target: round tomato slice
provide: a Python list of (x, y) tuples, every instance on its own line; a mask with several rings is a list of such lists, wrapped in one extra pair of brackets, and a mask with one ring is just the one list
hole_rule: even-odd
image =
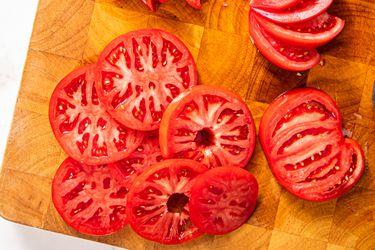
[(160, 152), (158, 131), (154, 131), (146, 133), (142, 143), (138, 146), (136, 150), (127, 157), (108, 166), (113, 170), (115, 175), (119, 176), (119, 178), (128, 190), (132, 184), (136, 176), (143, 172), (146, 168), (155, 163), (160, 162), (163, 158)]
[(192, 56), (185, 45), (176, 37), (169, 33), (155, 29), (146, 29), (130, 32), (117, 38), (108, 45), (103, 51), (99, 58), (97, 65), (96, 83), (99, 97), (113, 117), (123, 124), (134, 129), (147, 131), (158, 129), (164, 111), (172, 100), (179, 95), (179, 93), (197, 83), (197, 76), (195, 63)]
[(240, 168), (226, 167), (222, 167), (209, 170), (198, 177), (195, 182), (191, 190), (191, 196), (189, 201), (190, 217), (194, 225), (204, 232), (211, 234), (223, 234), (228, 233), (238, 228), (243, 225), (253, 212), (256, 206), (256, 202), (258, 194), (258, 184), (254, 176), (245, 170)]
[(303, 22), (311, 19), (321, 14), (327, 10), (331, 4), (332, 4), (333, 0), (302, 0), (295, 5), (289, 8), (282, 11), (278, 11), (272, 12), (265, 10), (256, 8), (252, 8), (253, 11), (275, 22), (280, 23), (294, 23)]
[(255, 129), (253, 120), (249, 109), (239, 96), (229, 91), (219, 87), (201, 85), (192, 88), (184, 93), (170, 104), (165, 113), (162, 120), (160, 130), (160, 145), (162, 154), (166, 158), (181, 158), (192, 159), (202, 163), (209, 168), (224, 166), (244, 167), (250, 159), (255, 145)]
[(344, 21), (337, 17), (331, 15), (326, 12), (318, 16), (305, 22), (293, 24), (277, 24), (264, 18), (257, 14), (255, 14), (257, 20), (261, 25), (267, 33), (282, 41), (295, 45), (299, 46), (314, 47), (318, 47), (323, 45), (327, 43), (337, 36), (341, 32), (344, 27)]
[(134, 231), (144, 238), (164, 244), (176, 244), (189, 241), (203, 234), (196, 226), (191, 223), (188, 205), (191, 187), (196, 177), (207, 170), (204, 166), (197, 162), (190, 160), (179, 159), (177, 160), (166, 160), (153, 165), (135, 179), (134, 183), (128, 195), (127, 213), (130, 224)]
[(99, 101), (96, 88), (94, 84), (94, 76), (95, 66), (89, 65), (72, 72), (62, 80), (56, 87), (50, 99), (49, 114), (49, 119), (55, 136), (62, 147), (67, 154), (76, 160), (91, 165), (104, 164), (117, 161), (127, 156), (136, 149), (138, 145), (142, 142), (143, 133), (135, 131), (126, 127), (119, 123), (110, 116), (101, 102)]
[(271, 62), (276, 65), (284, 69), (292, 71), (303, 71), (311, 68), (316, 65), (320, 62), (320, 57), (316, 50), (312, 48), (295, 46), (278, 40), (266, 32), (259, 22), (256, 19), (255, 14), (250, 10), (249, 19), (249, 29), (250, 35), (254, 43), (261, 53), (265, 57)]
[(126, 193), (126, 189), (113, 176), (109, 168), (105, 165), (89, 166), (78, 162), (68, 157), (61, 165), (56, 173), (52, 183), (52, 199), (55, 207), (65, 222), (74, 229), (81, 233), (93, 235), (104, 235), (113, 233), (121, 229), (127, 224), (126, 211), (124, 204)]
[(283, 10), (291, 7), (298, 4), (301, 0), (252, 0), (250, 3), (251, 7), (268, 10), (273, 11)]
[(259, 134), (261, 144), (269, 163), (271, 169), (278, 182), (293, 194), (303, 199), (315, 201), (322, 201), (332, 199), (341, 195), (351, 188), (361, 177), (364, 166), (363, 155), (359, 146), (351, 140), (344, 139), (341, 130), (341, 115), (334, 101), (325, 93), (319, 90), (310, 88), (303, 88), (290, 91), (283, 94), (277, 98), (270, 105), (263, 115), (260, 125)]

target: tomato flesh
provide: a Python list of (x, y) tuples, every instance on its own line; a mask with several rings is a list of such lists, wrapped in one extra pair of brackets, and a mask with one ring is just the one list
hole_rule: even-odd
[(312, 48), (296, 46), (283, 42), (279, 40), (268, 34), (257, 20), (254, 13), (250, 10), (249, 19), (249, 31), (254, 43), (259, 50), (268, 60), (278, 66), (287, 70), (296, 71), (301, 71), (309, 69), (316, 65), (320, 62), (320, 57), (316, 50)]
[(364, 167), (363, 153), (359, 145), (351, 139), (344, 139), (341, 130), (341, 115), (334, 101), (322, 91), (310, 88), (291, 90), (283, 94), (272, 103), (263, 115), (260, 126), (260, 140), (272, 171), (279, 183), (294, 195), (307, 200), (318, 201), (330, 200), (339, 197), (351, 188), (361, 177)]
[(152, 11), (156, 11), (156, 6), (157, 0), (140, 0)]
[(81, 233), (93, 235), (102, 235), (114, 233), (122, 228), (127, 224), (126, 211), (124, 204), (126, 193), (126, 189), (113, 176), (109, 168), (105, 165), (91, 166), (80, 163), (68, 157), (61, 165), (57, 171), (52, 183), (52, 200), (57, 210), (66, 223), (77, 231)]
[(219, 87), (201, 85), (193, 88), (181, 94), (181, 96), (168, 107), (162, 119), (160, 130), (160, 145), (163, 156), (167, 158), (183, 158), (192, 159), (202, 163), (209, 168), (228, 165), (226, 166), (244, 167), (250, 159), (255, 145), (255, 129), (253, 120), (250, 111), (244, 102), (235, 94)]
[(172, 100), (179, 95), (179, 93), (197, 83), (197, 76), (195, 63), (190, 53), (185, 45), (177, 38), (171, 34), (164, 31), (153, 29), (132, 31), (119, 37), (110, 43), (103, 51), (99, 58), (97, 65), (96, 83), (98, 90), (98, 95), (101, 100), (106, 106), (109, 113), (120, 122), (129, 127), (135, 129), (148, 131), (158, 129), (164, 111)]
[(301, 0), (295, 5), (286, 9), (281, 11), (277, 11), (273, 12), (261, 9), (256, 8), (252, 8), (254, 12), (255, 12), (275, 22), (280, 23), (294, 23), (303, 22), (311, 19), (321, 14), (326, 11), (331, 4), (332, 4), (333, 0)]
[(189, 201), (190, 215), (192, 221), (201, 231), (211, 234), (223, 234), (228, 233), (236, 229), (246, 222), (246, 221), (255, 209), (258, 192), (258, 184), (254, 176), (245, 170), (240, 168), (226, 167), (222, 167), (209, 170), (198, 177), (191, 191), (191, 197)]
[(119, 123), (110, 116), (101, 102), (99, 101), (96, 88), (94, 84), (94, 72), (95, 68), (92, 64), (74, 71), (64, 78), (56, 87), (51, 97), (49, 111), (49, 119), (55, 136), (62, 147), (67, 154), (76, 160), (88, 164), (104, 164), (116, 161), (129, 155), (142, 142), (143, 133), (132, 130)]
[(134, 183), (128, 195), (127, 212), (130, 224), (134, 231), (144, 238), (164, 244), (176, 244), (192, 240), (202, 234), (198, 228), (192, 224), (190, 220), (188, 204), (191, 187), (196, 177), (207, 170), (203, 165), (194, 161), (180, 159), (182, 160), (166, 160), (155, 164), (150, 167), (135, 179)]
[(325, 12), (319, 16), (313, 19), (309, 20), (305, 22), (293, 24), (277, 24), (270, 21), (264, 18), (257, 14), (255, 14), (256, 19), (262, 26), (267, 33), (282, 41), (295, 45), (300, 46), (316, 47), (321, 46), (329, 42), (341, 32), (344, 27), (344, 21), (337, 17), (331, 15)]
[(251, 7), (273, 11), (281, 10), (289, 8), (299, 3), (301, 1), (299, 0), (252, 0), (250, 3)]
[(201, 0), (186, 0), (187, 3), (192, 7), (196, 9), (201, 9)]

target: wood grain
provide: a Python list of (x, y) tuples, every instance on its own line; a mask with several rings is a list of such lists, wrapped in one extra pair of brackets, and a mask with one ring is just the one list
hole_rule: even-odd
[[(373, 0), (336, 0), (330, 9), (331, 13), (345, 19), (346, 26), (342, 34), (331, 43), (319, 49), (324, 63), (307, 72), (288, 72), (268, 63), (252, 44), (247, 33), (248, 0), (203, 0), (202, 11), (191, 9), (183, 0), (172, 0), (160, 6), (157, 12), (150, 13), (140, 0), (40, 0), (24, 72), (0, 177), (0, 215), (9, 220), (35, 227), (131, 249), (318, 249), (375, 249), (375, 113), (371, 101), (371, 92), (375, 77), (375, 5)], [(327, 92), (335, 99), (343, 114), (343, 125), (350, 135), (360, 143), (365, 154), (366, 166), (364, 174), (356, 187), (340, 199), (322, 203), (307, 202), (296, 198), (280, 187), (272, 175), (258, 141), (251, 161), (245, 168), (256, 176), (260, 187), (260, 194), (254, 214), (241, 228), (229, 234), (221, 236), (205, 235), (191, 242), (177, 246), (165, 246), (142, 239), (127, 227), (112, 235), (101, 237), (81, 235), (65, 224), (56, 211), (50, 198), (50, 185), (55, 171), (66, 156), (54, 138), (48, 122), (48, 108), (49, 98), (58, 81), (75, 68), (88, 63), (95, 63), (100, 52), (112, 39), (129, 31), (143, 28), (159, 28), (172, 32), (186, 44), (196, 59), (200, 82), (209, 85), (221, 85), (236, 92), (245, 100), (252, 112), (257, 128), (264, 111), (272, 100), (286, 90), (300, 86), (310, 86), (320, 88)]]

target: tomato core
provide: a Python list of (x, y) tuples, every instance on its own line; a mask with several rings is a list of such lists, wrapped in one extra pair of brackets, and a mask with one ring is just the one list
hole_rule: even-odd
[(189, 201), (189, 199), (185, 194), (181, 193), (173, 193), (169, 198), (167, 202), (167, 207), (169, 212), (174, 213), (181, 213), (184, 209), (184, 208)]
[(208, 146), (214, 145), (214, 136), (215, 138), (213, 131), (209, 128), (205, 128), (197, 132), (196, 136), (194, 140), (197, 144), (199, 146), (207, 147)]

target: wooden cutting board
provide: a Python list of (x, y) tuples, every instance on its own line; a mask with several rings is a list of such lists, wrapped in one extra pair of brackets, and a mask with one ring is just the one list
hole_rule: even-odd
[[(187, 6), (184, 0), (173, 0), (163, 5), (154, 13), (149, 13), (140, 0), (40, 0), (21, 85), (0, 178), (0, 212), (2, 217), (18, 223), (132, 249), (290, 249), (342, 249), (346, 248), (375, 249), (375, 113), (371, 103), (371, 94), (375, 76), (375, 0), (336, 0), (330, 9), (331, 13), (337, 15), (346, 21), (345, 29), (334, 41), (319, 50), (324, 62), (310, 71), (299, 74), (282, 70), (266, 61), (251, 43), (247, 31), (248, 0), (204, 0), (201, 12)], [(303, 201), (291, 195), (279, 186), (273, 177), (258, 142), (253, 158), (246, 168), (256, 176), (260, 184), (260, 195), (255, 213), (246, 224), (234, 232), (223, 236), (203, 236), (189, 243), (177, 246), (163, 246), (140, 238), (128, 227), (110, 236), (92, 237), (82, 235), (67, 226), (55, 211), (50, 195), (51, 181), (55, 171), (66, 156), (53, 136), (48, 119), (48, 108), (49, 98), (57, 82), (72, 70), (84, 64), (95, 62), (99, 53), (107, 43), (119, 35), (132, 30), (151, 27), (164, 29), (175, 34), (185, 42), (197, 61), (200, 83), (212, 85), (222, 85), (236, 92), (244, 98), (252, 111), (257, 126), (264, 110), (273, 99), (284, 91), (297, 86), (311, 86), (323, 89), (335, 99), (343, 114), (343, 125), (348, 135), (359, 141), (365, 153), (366, 167), (364, 175), (358, 184), (347, 194), (340, 199), (321, 203)]]

